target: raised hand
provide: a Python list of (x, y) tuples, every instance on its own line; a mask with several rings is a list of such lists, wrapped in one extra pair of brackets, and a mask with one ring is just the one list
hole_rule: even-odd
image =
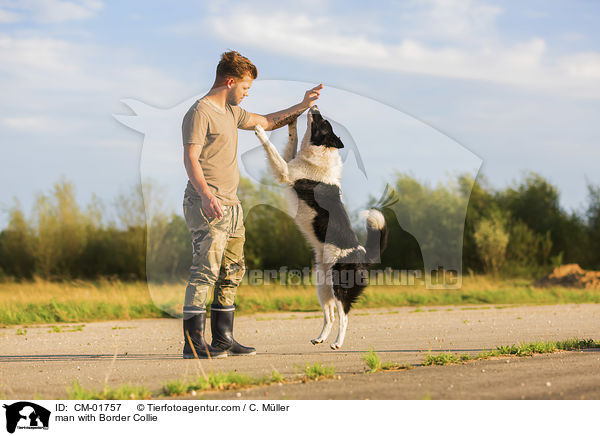
[(323, 88), (323, 84), (319, 84), (319, 85), (306, 91), (303, 101), (303, 104), (308, 106), (309, 107), (313, 106), (315, 102), (319, 97), (320, 96), (320, 92)]

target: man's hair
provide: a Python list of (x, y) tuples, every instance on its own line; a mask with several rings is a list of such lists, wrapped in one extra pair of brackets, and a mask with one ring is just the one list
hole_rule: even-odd
[(247, 75), (256, 80), (257, 74), (257, 70), (253, 63), (247, 58), (235, 51), (228, 51), (222, 54), (222, 55), (216, 71), (217, 78), (236, 78), (241, 79)]

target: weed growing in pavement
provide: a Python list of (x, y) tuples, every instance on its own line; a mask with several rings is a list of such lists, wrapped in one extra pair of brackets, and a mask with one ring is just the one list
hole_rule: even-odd
[(85, 389), (77, 382), (74, 382), (72, 387), (67, 390), (68, 399), (90, 400), (95, 399), (109, 400), (138, 399), (146, 399), (154, 397), (167, 396), (177, 396), (198, 391), (219, 390), (226, 390), (258, 385), (263, 385), (282, 381), (283, 377), (278, 372), (274, 371), (271, 375), (266, 377), (255, 378), (248, 375), (232, 373), (209, 373), (206, 378), (200, 377), (190, 382), (184, 382), (179, 380), (171, 381), (165, 384), (157, 393), (153, 393), (144, 387), (126, 385), (114, 388), (106, 387), (101, 391), (97, 391)]
[(280, 373), (275, 370), (273, 370), (272, 374), (271, 372), (270, 381), (272, 383), (279, 383), (284, 381), (286, 379)]
[(304, 378), (310, 380), (316, 380), (326, 378), (332, 378), (334, 375), (334, 368), (332, 364), (330, 367), (325, 367), (318, 363), (313, 364), (315, 365), (306, 364), (304, 368)]
[(147, 388), (140, 386), (125, 385), (114, 388), (106, 387), (101, 391), (90, 390), (84, 389), (77, 380), (73, 384), (71, 388), (67, 390), (68, 399), (75, 400), (117, 400), (130, 399), (135, 400), (144, 399), (148, 399), (152, 397), (151, 393)]
[(429, 353), (425, 358), (423, 365), (427, 366), (436, 365), (444, 365), (461, 362), (461, 358), (458, 354), (454, 354), (449, 352), (445, 353), (434, 355)]
[(458, 355), (450, 352), (434, 355), (430, 353), (426, 356), (423, 365), (444, 365), (475, 360), (481, 360), (494, 357), (507, 356), (516, 356), (520, 357), (527, 356), (531, 356), (535, 354), (543, 354), (552, 353), (561, 350), (568, 351), (595, 348), (600, 348), (600, 343), (590, 339), (582, 339), (573, 338), (562, 341), (542, 341), (527, 343), (522, 343), (518, 345), (507, 345), (499, 346), (494, 350), (483, 351), (474, 356), (466, 354)]
[[(95, 399), (115, 400), (122, 399), (137, 399), (158, 398), (168, 396), (177, 396), (189, 394), (194, 395), (198, 392), (205, 391), (217, 391), (237, 389), (254, 386), (268, 385), (277, 383), (298, 381), (298, 378), (285, 379), (279, 372), (274, 370), (270, 375), (259, 377), (254, 377), (244, 374), (232, 373), (210, 373), (203, 377), (199, 377), (194, 380), (186, 382), (179, 380), (170, 381), (159, 390), (153, 393), (143, 387), (126, 385), (115, 388), (106, 387), (101, 391), (97, 391), (85, 389), (78, 382), (74, 382), (72, 387), (67, 390), (68, 399), (90, 400)], [(315, 380), (332, 377), (334, 372), (333, 367), (325, 368), (318, 363), (313, 365), (307, 365), (304, 376), (299, 380)]]
[[(303, 369), (303, 375), (287, 379), (275, 370), (269, 376), (255, 377), (243, 374), (229, 373), (211, 373), (204, 377), (198, 377), (195, 381), (185, 382), (176, 380), (167, 383), (158, 391), (153, 393), (144, 387), (126, 385), (114, 388), (105, 387), (102, 391), (97, 391), (84, 389), (78, 382), (74, 382), (72, 387), (67, 390), (68, 399), (90, 400), (94, 399), (113, 400), (158, 398), (166, 396), (175, 396), (189, 394), (195, 395), (199, 391), (227, 390), (247, 387), (299, 381), (304, 382), (334, 377), (334, 366), (326, 367), (319, 363), (311, 365), (307, 363)], [(551, 341), (543, 341), (513, 345), (500, 346), (495, 349), (482, 352), (476, 355), (460, 354), (448, 352), (435, 355), (429, 353), (423, 361), (422, 366), (443, 365), (465, 362), (503, 356), (530, 356), (534, 354), (551, 353), (560, 350), (578, 350), (594, 348), (600, 348), (600, 342), (589, 339), (572, 338), (567, 340), (555, 342)], [(369, 368), (367, 372), (372, 373), (381, 371), (413, 369), (411, 365), (388, 362), (382, 362), (376, 352), (372, 349), (362, 355), (363, 360)]]
[(369, 352), (362, 354), (362, 358), (366, 365), (368, 366), (369, 370), (368, 372), (372, 372), (371, 373), (379, 371), (381, 368), (381, 362), (379, 357), (373, 349), (372, 348)]
[(368, 352), (362, 354), (362, 358), (365, 363), (369, 368), (368, 373), (372, 373), (382, 371), (392, 371), (412, 369), (412, 366), (407, 364), (400, 364), (392, 362), (382, 362), (376, 352), (372, 349)]
[(562, 341), (556, 342), (557, 348), (561, 350), (576, 350), (587, 349), (600, 348), (600, 342), (592, 340), (591, 338), (582, 340), (576, 338), (573, 338)]
[(82, 331), (85, 325), (83, 324), (84, 325), (63, 326), (49, 326), (52, 328), (47, 332), (50, 333), (56, 333), (69, 332)]

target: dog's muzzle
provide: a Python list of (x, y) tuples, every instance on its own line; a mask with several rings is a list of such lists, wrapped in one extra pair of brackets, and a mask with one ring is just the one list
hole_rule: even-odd
[(310, 126), (311, 122), (311, 121), (320, 122), (324, 119), (320, 113), (319, 108), (315, 105), (314, 105), (309, 109), (308, 114), (308, 122)]

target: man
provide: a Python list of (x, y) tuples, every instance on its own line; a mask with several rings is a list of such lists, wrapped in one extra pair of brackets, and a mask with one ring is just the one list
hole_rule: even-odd
[[(251, 355), (256, 353), (254, 348), (240, 345), (233, 337), (234, 301), (236, 290), (245, 272), (243, 250), (245, 240), (242, 208), (236, 193), (239, 181), (239, 174), (237, 158), (237, 128), (250, 130), (259, 124), (266, 130), (273, 130), (288, 124), (311, 106), (318, 99), (322, 85), (307, 91), (302, 102), (284, 110), (264, 116), (248, 112), (238, 106), (247, 95), (253, 81), (257, 76), (257, 70), (250, 60), (234, 51), (224, 52), (217, 67), (215, 80), (210, 92), (194, 103), (183, 119), (182, 130), (184, 149), (184, 163), (189, 179), (185, 192), (183, 205), (186, 222), (191, 234), (193, 249), (193, 262), (186, 291), (183, 312), (184, 347), (183, 358), (216, 358), (231, 355)], [(209, 290), (214, 286), (214, 294), (211, 310), (212, 345), (205, 342), (204, 336), (206, 316), (205, 306)]]

